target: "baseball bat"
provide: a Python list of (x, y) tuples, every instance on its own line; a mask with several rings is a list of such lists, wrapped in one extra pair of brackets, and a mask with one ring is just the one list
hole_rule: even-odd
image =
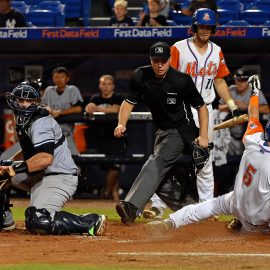
[(244, 115), (241, 115), (236, 118), (232, 118), (221, 123), (214, 126), (214, 130), (218, 130), (231, 127), (233, 126), (242, 124), (248, 121), (248, 115), (246, 114), (242, 114)]

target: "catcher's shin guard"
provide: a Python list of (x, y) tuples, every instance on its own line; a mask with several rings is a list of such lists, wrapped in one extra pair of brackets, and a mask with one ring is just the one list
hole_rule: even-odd
[(81, 215), (81, 216), (70, 213), (64, 211), (56, 212), (53, 220), (52, 220), (49, 212), (45, 209), (37, 209), (33, 206), (26, 209), (25, 213), (26, 221), (25, 220), (27, 230), (31, 233), (36, 234), (49, 234), (60, 235), (76, 233), (87, 233), (90, 235), (103, 235), (105, 231), (106, 217), (102, 215), (93, 214)]
[(92, 214), (81, 215), (77, 215), (63, 211), (55, 213), (54, 219), (52, 223), (52, 234), (59, 235), (78, 233), (80, 234), (87, 233), (92, 236), (103, 235), (105, 231), (106, 221), (106, 217), (103, 215), (99, 215), (94, 213)]
[(26, 208), (25, 215), (25, 222), (26, 228), (30, 233), (35, 234), (51, 234), (51, 218), (50, 214), (47, 210), (43, 208), (41, 209), (37, 209), (37, 208), (33, 206)]

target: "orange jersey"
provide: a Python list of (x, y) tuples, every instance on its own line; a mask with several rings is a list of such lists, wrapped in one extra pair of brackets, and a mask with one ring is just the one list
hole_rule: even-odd
[(230, 73), (225, 62), (223, 54), (220, 47), (213, 42), (209, 41), (207, 50), (205, 54), (201, 55), (197, 50), (193, 42), (193, 38), (189, 38), (184, 40), (177, 42), (171, 47), (171, 66), (176, 69), (191, 76), (195, 84), (197, 89), (202, 96), (206, 104), (212, 103), (215, 98), (215, 93), (213, 83), (215, 78), (222, 78), (226, 76)]
[(245, 138), (247, 135), (251, 135), (255, 133), (261, 132), (265, 131), (264, 130), (261, 124), (258, 119), (254, 118), (250, 118), (248, 124), (247, 129), (245, 133), (243, 139), (244, 144), (245, 142)]

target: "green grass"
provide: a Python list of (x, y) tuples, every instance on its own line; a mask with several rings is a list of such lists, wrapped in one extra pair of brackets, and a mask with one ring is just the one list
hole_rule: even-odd
[[(114, 208), (101, 208), (103, 209), (97, 208), (76, 208), (66, 207), (62, 210), (76, 214), (95, 213), (97, 213), (106, 215), (109, 220), (114, 221), (119, 221), (120, 219)], [(21, 207), (14, 207), (13, 206), (12, 211), (15, 221), (24, 221), (24, 214), (25, 208)], [(234, 216), (228, 215), (219, 215), (218, 218), (219, 221), (230, 221), (233, 217)], [(168, 209), (167, 209), (164, 214), (164, 218), (167, 218), (172, 211)], [(138, 222), (144, 222), (144, 221), (141, 217), (140, 219), (139, 217)]]

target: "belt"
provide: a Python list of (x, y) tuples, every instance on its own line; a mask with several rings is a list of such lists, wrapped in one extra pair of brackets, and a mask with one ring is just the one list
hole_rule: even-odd
[(74, 174), (68, 173), (64, 173), (50, 172), (52, 173), (48, 173), (44, 174), (44, 176), (59, 175), (67, 175), (78, 176), (78, 173), (72, 173)]

